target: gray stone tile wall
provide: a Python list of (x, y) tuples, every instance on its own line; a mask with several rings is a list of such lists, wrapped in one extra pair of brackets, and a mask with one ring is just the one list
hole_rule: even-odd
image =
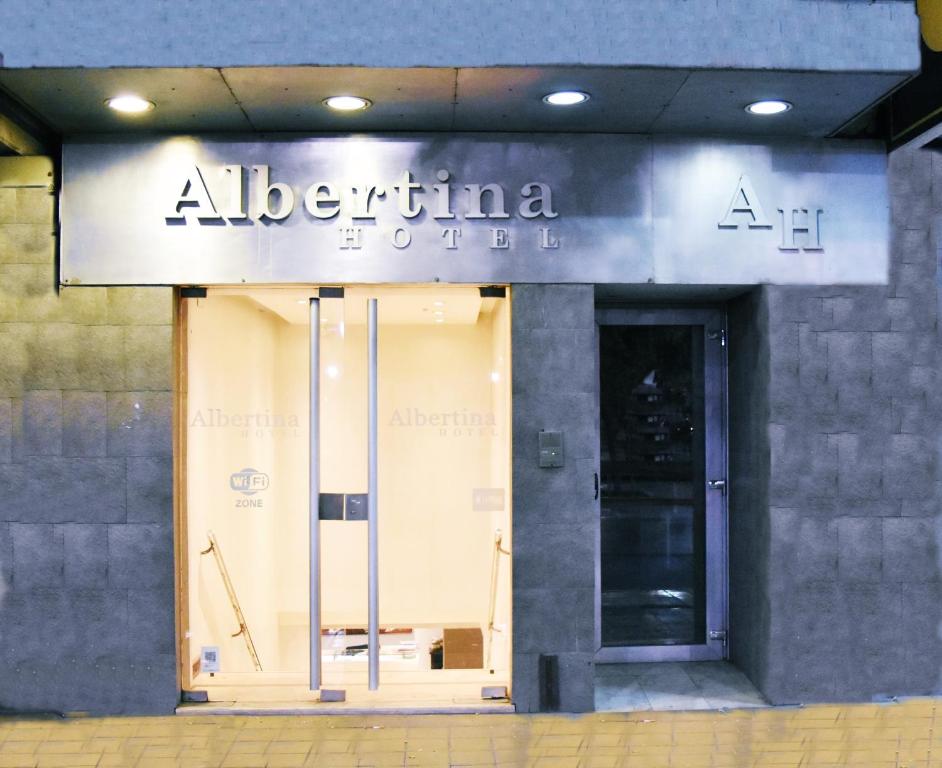
[(729, 656), (760, 689), (764, 688), (769, 638), (770, 605), (769, 598), (769, 521), (768, 510), (770, 450), (768, 425), (769, 345), (768, 309), (764, 294), (759, 289), (729, 303), (727, 315), (728, 324), (729, 458)]
[(942, 408), (938, 386), (939, 213), (942, 208), (942, 162), (938, 153), (919, 150), (893, 153), (889, 159), (892, 229), (889, 285), (868, 287), (763, 287), (730, 306), (731, 478), (731, 655), (773, 703), (868, 699), (888, 695), (916, 695), (942, 692), (942, 592), (939, 449)]
[(45, 186), (10, 188), (0, 174), (0, 496), (0, 709), (171, 714), (178, 697), (174, 643), (171, 434), (172, 292), (164, 288), (56, 288), (53, 197)]
[[(597, 503), (594, 499), (594, 475), (598, 466), (598, 422), (594, 290), (592, 285), (515, 285), (512, 292), (513, 442), (513, 700), (520, 713), (539, 710), (538, 661), (540, 653), (558, 655), (561, 710), (570, 712), (589, 711), (594, 708), (595, 598), (595, 569), (598, 529)], [(552, 469), (538, 467), (538, 433), (542, 429), (564, 432), (565, 467)]]

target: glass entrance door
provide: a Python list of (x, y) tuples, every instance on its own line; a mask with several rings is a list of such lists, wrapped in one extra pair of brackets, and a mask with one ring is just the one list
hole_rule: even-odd
[(600, 431), (601, 439), (600, 508), (599, 661), (716, 659), (724, 657), (726, 620), (726, 491), (724, 425), (725, 336), (722, 313), (711, 311), (641, 311), (612, 309), (599, 311)]
[(351, 286), (316, 289), (210, 289), (204, 298), (184, 300), (185, 382), (184, 392), (186, 575), (182, 596), (186, 687), (209, 692), (210, 700), (316, 702), (328, 691), (351, 707), (483, 707), (482, 689), (510, 686), (510, 299), (499, 290), (467, 286)]

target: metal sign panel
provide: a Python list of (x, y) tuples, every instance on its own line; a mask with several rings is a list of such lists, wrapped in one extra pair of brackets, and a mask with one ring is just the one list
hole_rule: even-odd
[(405, 135), (233, 140), (229, 137), (174, 137), (141, 141), (114, 139), (68, 141), (63, 148), (61, 282), (66, 285), (443, 282), (503, 283), (530, 282), (722, 284), (783, 283), (882, 283), (888, 270), (888, 201), (885, 154), (876, 145), (841, 142), (809, 142), (768, 145), (613, 135)]

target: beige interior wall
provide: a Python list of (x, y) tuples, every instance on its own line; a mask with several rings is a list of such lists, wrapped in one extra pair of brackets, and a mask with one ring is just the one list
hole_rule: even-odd
[[(306, 672), (308, 640), (307, 462), (308, 330), (303, 313), (287, 320), (244, 296), (212, 296), (194, 303), (189, 325), (188, 501), (192, 647), (220, 645), (223, 671), (249, 671), (253, 669), (242, 638), (230, 638), (236, 622), (211, 555), (199, 556), (208, 528), (216, 532), (265, 671)], [(480, 313), (444, 322), (411, 322), (395, 313), (384, 317), (383, 289), (375, 289), (379, 299), (379, 510), (380, 616), (383, 627), (433, 628), (479, 626), (486, 639), (495, 535), (501, 529), (505, 549), (510, 545), (509, 432), (509, 320), (506, 300), (484, 300)], [(367, 489), (367, 358), (364, 289), (348, 289), (346, 299), (321, 299), (321, 492), (365, 493)], [(367, 602), (367, 523), (325, 520), (322, 524), (322, 614), (324, 627), (366, 627)], [(494, 670), (509, 669), (510, 561), (501, 555), (496, 592)], [(255, 413), (281, 417), (287, 426), (273, 428), (213, 427), (194, 424), (194, 415), (215, 408), (229, 415)], [(270, 475), (270, 488), (249, 498), (229, 489), (229, 475), (248, 466)], [(480, 488), (504, 488), (503, 510), (474, 509), (473, 490)], [(235, 508), (240, 499), (260, 499), (264, 507)]]

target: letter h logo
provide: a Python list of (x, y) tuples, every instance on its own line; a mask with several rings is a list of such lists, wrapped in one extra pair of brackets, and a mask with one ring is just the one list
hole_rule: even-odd
[[(782, 242), (778, 250), (787, 251), (823, 251), (820, 240), (819, 216), (823, 212), (823, 208), (818, 206), (810, 206), (806, 207), (778, 209), (782, 217)], [(796, 232), (804, 235), (804, 245), (800, 247), (796, 242)]]

